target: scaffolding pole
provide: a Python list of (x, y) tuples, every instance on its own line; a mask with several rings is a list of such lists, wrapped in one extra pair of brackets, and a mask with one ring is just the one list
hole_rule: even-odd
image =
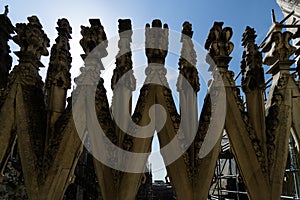
[(290, 170), (293, 174), (294, 183), (295, 193), (295, 199), (299, 200), (300, 199), (299, 192), (299, 181), (297, 172), (298, 170), (297, 163), (297, 159), (295, 149), (295, 142), (293, 137), (291, 134), (289, 141), (290, 163), (291, 163)]
[[(240, 196), (238, 195), (244, 195), (248, 194), (247, 191), (242, 191), (238, 183), (239, 173), (237, 165), (232, 163), (236, 161), (229, 156), (225, 156), (225, 158), (218, 158), (217, 165), (215, 171), (215, 176), (216, 180), (214, 185), (212, 185), (211, 192), (208, 199), (213, 199), (224, 200), (228, 194), (236, 194), (235, 200), (239, 200)], [(299, 171), (297, 163), (297, 156), (295, 146), (295, 142), (293, 137), (291, 134), (289, 141), (290, 166), (290, 169), (285, 170), (293, 174), (293, 179), (295, 192), (294, 196), (282, 195), (280, 199), (287, 199), (300, 200), (300, 195), (299, 180), (298, 171)], [(236, 182), (236, 190), (230, 190), (222, 188), (222, 180), (226, 180), (235, 178)], [(222, 143), (221, 153), (225, 154), (225, 148), (227, 149), (231, 147), (227, 141)], [(225, 166), (227, 163), (229, 168), (228, 171), (229, 174), (224, 174)], [(223, 138), (223, 140), (228, 138)], [(220, 161), (223, 160), (223, 162)], [(235, 174), (232, 173), (235, 172)], [(228, 193), (226, 194), (223, 193)]]

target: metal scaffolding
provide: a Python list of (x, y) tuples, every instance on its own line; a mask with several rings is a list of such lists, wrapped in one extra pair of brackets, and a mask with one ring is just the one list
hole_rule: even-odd
[[(229, 140), (225, 132), (222, 139), (222, 147), (216, 165), (214, 178), (213, 178), (208, 198), (210, 200), (249, 200), (247, 190), (241, 176), (240, 176), (238, 167), (232, 154), (230, 148)], [(281, 199), (287, 199), (300, 200), (299, 175), (300, 170), (298, 166), (299, 158), (300, 155), (298, 151), (295, 147), (295, 142), (291, 134), (289, 142), (289, 157), (287, 161), (287, 165), (285, 175), (285, 177)]]

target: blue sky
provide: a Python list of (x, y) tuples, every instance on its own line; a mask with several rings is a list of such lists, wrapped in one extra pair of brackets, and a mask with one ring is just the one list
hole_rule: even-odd
[[(83, 52), (79, 44), (80, 36), (80, 25), (89, 26), (88, 18), (99, 18), (104, 26), (108, 39), (118, 35), (118, 18), (131, 18), (133, 29), (144, 28), (145, 24), (157, 18), (161, 19), (163, 23), (167, 23), (170, 29), (176, 31), (180, 32), (183, 21), (190, 21), (193, 25), (194, 35), (193, 39), (201, 45), (204, 45), (209, 30), (215, 21), (225, 21), (224, 26), (229, 26), (233, 28), (233, 35), (232, 40), (235, 46), (232, 56), (233, 58), (230, 64), (230, 69), (234, 70), (237, 75), (239, 71), (240, 62), (243, 49), (241, 46), (241, 37), (246, 26), (250, 26), (255, 28), (258, 36), (256, 41), (260, 42), (268, 31), (272, 22), (271, 13), (271, 9), (275, 9), (276, 16), (279, 22), (283, 17), (279, 7), (274, 0), (269, 1), (265, 0), (225, 0), (217, 0), (213, 1), (203, 0), (184, 1), (174, 0), (129, 0), (125, 1), (117, 0), (104, 1), (100, 0), (76, 0), (72, 1), (62, 0), (43, 0), (39, 1), (33, 0), (22, 1), (18, 0), (1, 0), (0, 5), (4, 11), (4, 6), (8, 4), (10, 9), (9, 16), (13, 24), (20, 22), (27, 22), (27, 16), (36, 15), (38, 16), (48, 36), (51, 40), (51, 47), (57, 35), (55, 27), (58, 19), (63, 17), (68, 19), (73, 29), (71, 44), (71, 51), (73, 59), (72, 68), (72, 78), (77, 76), (82, 63), (80, 56)], [(137, 53), (135, 56), (136, 61), (133, 65), (145, 65), (146, 60), (142, 53)], [(178, 58), (169, 55), (167, 58), (167, 64), (177, 69)], [(154, 172), (154, 178), (159, 179), (163, 178), (165, 174), (165, 170), (158, 170)], [(48, 58), (43, 58), (44, 65), (48, 67)], [(158, 151), (158, 145), (156, 141), (152, 147)], [(12, 51), (19, 50), (17, 46), (12, 45)], [(46, 69), (41, 69), (41, 76), (45, 75)], [(14, 65), (17, 61), (14, 57)], [(107, 91), (111, 88), (107, 86)]]
[[(108, 37), (109, 38), (117, 35), (118, 18), (128, 18), (132, 19), (133, 29), (143, 28), (147, 22), (151, 22), (155, 18), (161, 19), (163, 23), (168, 23), (170, 29), (177, 31), (181, 30), (182, 22), (189, 21), (193, 24), (194, 34), (194, 38), (199, 44), (203, 45), (207, 36), (208, 32), (214, 21), (225, 21), (224, 26), (231, 26), (234, 32), (232, 40), (235, 44), (235, 48), (232, 54), (233, 58), (231, 63), (232, 69), (239, 69), (239, 63), (241, 58), (242, 48), (240, 44), (241, 36), (244, 30), (247, 25), (254, 27), (256, 29), (258, 36), (257, 40), (260, 41), (266, 34), (271, 24), (271, 8), (275, 9), (275, 12), (278, 19), (282, 19), (282, 15), (279, 7), (274, 0), (269, 1), (263, 0), (254, 0), (250, 1), (240, 0), (217, 0), (213, 1), (203, 0), (194, 1), (166, 0), (161, 1), (155, 0), (150, 1), (142, 0), (130, 0), (126, 1), (116, 0), (107, 1), (97, 0), (74, 1), (62, 0), (45, 0), (41, 1), (31, 0), (24, 1), (16, 0), (1, 0), (0, 5), (3, 8), (7, 3), (10, 7), (10, 11), (9, 16), (13, 24), (20, 22), (27, 22), (26, 17), (32, 15), (37, 15), (44, 27), (45, 31), (51, 39), (51, 46), (56, 36), (56, 30), (55, 30), (57, 19), (63, 17), (67, 18), (73, 28), (73, 40), (71, 40), (71, 51), (83, 53), (77, 41), (81, 38), (80, 31), (80, 25), (89, 25), (88, 18), (100, 18)], [(76, 64), (80, 62), (79, 55), (72, 54), (74, 59), (73, 66), (75, 69)]]

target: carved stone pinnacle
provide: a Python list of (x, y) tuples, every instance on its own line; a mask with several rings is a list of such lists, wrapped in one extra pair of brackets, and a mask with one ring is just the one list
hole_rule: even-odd
[(28, 24), (22, 23), (17, 23), (16, 26), (16, 31), (17, 35), (13, 37), (14, 42), (18, 44), (20, 47), (20, 51), (14, 53), (21, 59), (19, 60), (28, 61), (36, 65), (39, 65), (43, 67), (43, 65), (39, 62), (42, 55), (48, 57), (49, 53), (47, 49), (50, 45), (50, 40), (42, 29), (42, 26), (37, 16), (32, 16), (27, 18), (29, 22)]
[(243, 59), (241, 62), (242, 80), (242, 87), (244, 92), (253, 91), (251, 90), (258, 89), (263, 89), (265, 85), (264, 72), (262, 66), (262, 53), (258, 50), (258, 46), (255, 43), (255, 38), (257, 37), (254, 29), (248, 26), (247, 25), (245, 32), (243, 33), (242, 40), (242, 45), (244, 46)]
[(163, 64), (165, 63), (165, 59), (167, 55), (168, 51), (168, 37), (169, 33), (168, 26), (167, 24), (164, 24), (162, 29), (162, 24), (160, 20), (156, 19), (152, 21), (152, 27), (151, 29), (149, 24), (146, 24), (145, 32), (146, 40), (145, 44), (146, 48), (146, 55), (148, 59), (148, 63), (154, 63)]

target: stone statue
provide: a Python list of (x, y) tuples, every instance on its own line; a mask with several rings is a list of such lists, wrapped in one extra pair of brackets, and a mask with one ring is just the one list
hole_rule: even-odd
[(8, 5), (6, 5), (5, 8), (4, 15), (7, 16), (9, 12)]
[(34, 56), (36, 60), (40, 60), (41, 56), (48, 56), (49, 54), (47, 47), (49, 47), (50, 43), (50, 41), (42, 29), (42, 25), (40, 24), (39, 20), (36, 16), (32, 16), (27, 18), (29, 22), (28, 24), (22, 23), (17, 23), (16, 26), (16, 31), (17, 35), (13, 37), (14, 42), (16, 42), (20, 47), (20, 53), (24, 55), (24, 54), (27, 55)]
[(282, 32), (278, 31), (274, 31), (271, 35), (269, 39), (263, 49), (263, 52), (265, 52), (265, 56), (263, 60), (263, 63), (267, 65), (273, 65), (279, 58), (279, 61), (285, 61), (289, 60), (290, 56), (296, 51), (296, 48), (290, 44), (291, 38), (292, 40), (293, 35), (294, 34), (289, 31)]

